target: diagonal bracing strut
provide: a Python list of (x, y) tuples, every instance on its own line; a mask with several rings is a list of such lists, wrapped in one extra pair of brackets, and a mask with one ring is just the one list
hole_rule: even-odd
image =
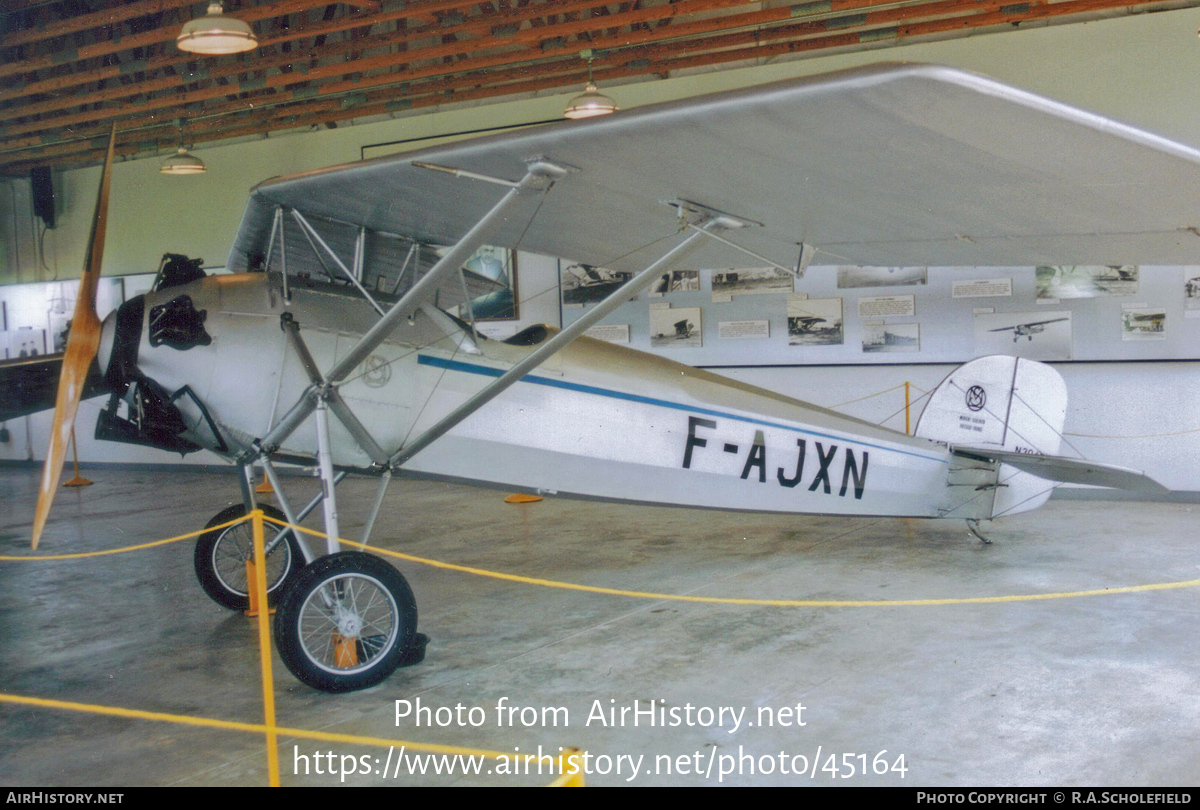
[[(246, 481), (246, 466), (254, 456), (266, 460), (310, 416), (314, 416), (318, 443), (317, 462), (322, 485), (322, 495), (328, 551), (332, 554), (338, 550), (338, 515), (334, 489), (339, 479), (334, 473), (328, 419), (330, 410), (384, 474), (362, 540), (366, 542), (390, 477), (391, 465), (387, 452), (382, 449), (340, 396), (336, 387), (391, 334), (403, 320), (416, 310), (449, 273), (461, 271), (462, 264), (503, 224), (505, 216), (520, 197), (529, 193), (548, 191), (556, 181), (566, 175), (568, 170), (539, 158), (529, 163), (524, 177), (518, 182), (503, 182), (510, 189), (412, 288), (385, 312), (367, 295), (382, 316), (327, 375), (321, 373), (299, 333), (299, 327), (287, 312), (281, 319), (281, 327), (311, 382), (298, 400), (243, 461), (243, 477)], [(306, 238), (315, 238), (352, 282), (366, 295), (352, 269), (348, 269), (300, 213), (292, 211)], [(356, 270), (361, 264), (362, 239), (356, 247)], [(247, 506), (253, 506), (253, 493), (248, 495)]]
[(652, 264), (648, 266), (568, 327), (561, 330), (544, 344), (394, 454), (389, 461), (389, 467), (398, 467), (432, 443), (559, 351), (600, 320), (651, 284), (667, 266), (675, 262), (699, 240), (715, 230), (740, 226), (740, 221), (719, 215), (699, 226), (677, 245)]

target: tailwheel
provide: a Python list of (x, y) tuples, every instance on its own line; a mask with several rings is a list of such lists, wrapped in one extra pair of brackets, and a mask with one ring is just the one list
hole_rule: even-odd
[[(232, 610), (247, 610), (249, 603), (246, 562), (253, 559), (252, 523), (247, 521), (233, 526), (204, 533), (198, 538), (194, 553), (194, 566), (197, 577), (206, 594), (217, 603)], [(279, 596), (305, 565), (305, 558), (293, 533), (289, 531), (280, 539), (280, 527), (264, 522), (264, 540), (266, 555), (266, 577), (269, 604), (274, 605), (279, 601)], [(245, 505), (235, 504), (221, 511), (208, 522), (207, 527), (215, 526), (247, 515)], [(259, 505), (265, 516), (285, 522), (285, 515), (273, 506)]]
[(275, 616), (274, 630), (275, 644), (286, 667), (303, 683), (320, 691), (341, 692), (363, 689), (381, 683), (404, 661), (416, 638), (417, 614), (416, 602), (405, 578), (389, 563), (368, 553), (347, 551), (320, 558), (302, 570), (285, 593)]

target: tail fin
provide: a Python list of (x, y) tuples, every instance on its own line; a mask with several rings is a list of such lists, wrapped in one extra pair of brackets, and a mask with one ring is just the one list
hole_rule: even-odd
[[(1067, 403), (1066, 386), (1058, 372), (1043, 363), (1004, 355), (994, 355), (973, 360), (955, 370), (935, 390), (918, 421), (915, 435), (951, 444), (1029, 454), (1056, 456), (1059, 450)], [(1009, 515), (1034, 509), (1046, 502), (1054, 485), (1045, 479), (1001, 463), (991, 516)]]

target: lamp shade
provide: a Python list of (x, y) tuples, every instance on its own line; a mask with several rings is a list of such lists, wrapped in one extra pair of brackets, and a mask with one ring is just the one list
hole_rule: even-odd
[(564, 112), (565, 117), (571, 119), (577, 119), (610, 114), (619, 109), (614, 100), (598, 91), (597, 86), (589, 81), (584, 92), (570, 101)]
[(208, 55), (230, 54), (247, 51), (256, 47), (258, 42), (249, 24), (241, 20), (225, 16), (221, 2), (211, 2), (204, 17), (194, 19), (185, 24), (176, 39), (179, 50)]
[(201, 159), (189, 153), (185, 147), (180, 146), (175, 154), (163, 161), (160, 167), (160, 173), (171, 175), (187, 175), (198, 174), (206, 172), (206, 166)]

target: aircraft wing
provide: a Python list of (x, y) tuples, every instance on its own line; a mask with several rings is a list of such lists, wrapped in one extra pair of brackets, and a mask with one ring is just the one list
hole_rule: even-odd
[(950, 450), (953, 454), (979, 460), (999, 462), (1047, 480), (1162, 494), (1171, 491), (1153, 479), (1137, 470), (1079, 459), (1040, 454), (1030, 454), (982, 447), (952, 446)]
[[(276, 206), (434, 244), (453, 244), (501, 197), (502, 187), (413, 165), (420, 161), (518, 181), (528, 160), (539, 156), (575, 169), (545, 196), (533, 193), (489, 242), (619, 270), (637, 270), (663, 253), (675, 232), (674, 211), (663, 202), (682, 198), (760, 224), (728, 235), (735, 241), (787, 267), (796, 264), (800, 241), (817, 247), (817, 262), (886, 266), (929, 265), (997, 266), (1119, 264), (1189, 264), (1200, 244), (1196, 188), (1200, 188), (1200, 151), (962, 70), (894, 62), (639, 108), (268, 180), (254, 188), (229, 260), (230, 269), (242, 269), (263, 250)], [(750, 258), (713, 240), (688, 259), (692, 267), (745, 267)]]
[[(62, 353), (49, 355), (0, 361), (0, 422), (54, 408), (63, 358)], [(98, 368), (93, 362), (82, 396), (85, 399), (107, 392)]]

